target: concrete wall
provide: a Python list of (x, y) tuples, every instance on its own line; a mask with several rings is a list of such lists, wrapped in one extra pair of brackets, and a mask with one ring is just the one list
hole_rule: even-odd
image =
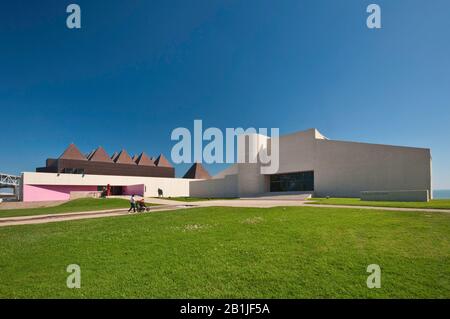
[(71, 191), (70, 194), (70, 200), (78, 199), (83, 198), (100, 198), (102, 192), (98, 191)]
[[(137, 187), (136, 185), (144, 185), (144, 195), (147, 197), (158, 197), (158, 187), (163, 190), (164, 196), (170, 197), (189, 196), (189, 185), (190, 179), (172, 178), (143, 177), (125, 176), (92, 175), (70, 174), (44, 173), (26, 172), (23, 175), (24, 191), (26, 191), (29, 185), (39, 186), (40, 185), (51, 185), (55, 190), (70, 186), (92, 186), (95, 191), (97, 186), (105, 186), (109, 184), (112, 186), (123, 186), (126, 192), (131, 187)], [(55, 194), (53, 199), (45, 195), (46, 200), (57, 200), (58, 195)], [(25, 195), (23, 200), (26, 201)]]
[[(431, 154), (430, 149), (338, 141), (328, 140), (314, 128), (306, 131), (281, 136), (279, 144), (280, 152), (280, 163), (278, 173), (287, 173), (307, 171), (314, 171), (315, 187), (315, 196), (354, 197), (359, 197), (361, 191), (427, 190), (432, 194), (431, 175)], [(239, 177), (238, 192), (239, 196), (249, 196), (268, 191), (268, 178), (264, 179), (257, 164), (237, 164), (237, 173)], [(270, 142), (266, 144), (270, 150)], [(238, 147), (244, 147), (241, 142)]]
[(162, 189), (164, 197), (185, 197), (190, 196), (189, 188), (189, 184), (192, 179), (172, 178), (149, 178), (144, 181), (145, 187), (146, 187), (145, 194), (146, 197), (158, 197), (158, 188)]
[(260, 173), (261, 166), (258, 164), (247, 164), (243, 163), (238, 165), (238, 191), (239, 197), (245, 197), (252, 196), (263, 193), (267, 191), (265, 180), (266, 180), (265, 176)]
[(315, 130), (309, 130), (307, 131), (299, 132), (283, 136), (280, 137), (279, 148), (280, 160), (279, 173), (285, 173), (307, 171), (314, 170), (317, 158), (315, 157), (316, 151), (316, 145)]
[[(315, 187), (315, 196), (359, 197), (361, 191), (406, 191), (425, 190), (432, 195), (431, 174), (431, 154), (429, 149), (337, 141), (328, 140), (315, 129), (282, 136), (279, 143), (280, 153), (278, 173), (287, 173), (309, 171), (314, 171)], [(122, 186), (134, 193), (131, 187), (143, 184), (145, 197), (158, 197), (158, 189), (162, 189), (165, 197), (191, 196), (202, 197), (242, 197), (258, 195), (269, 191), (268, 181), (270, 176), (261, 174), (260, 162), (254, 163), (239, 163), (230, 167), (210, 180), (198, 180), (175, 178), (66, 174), (46, 173), (23, 173), (24, 191), (28, 189), (27, 185), (78, 186)], [(255, 155), (248, 151), (247, 145), (257, 145), (257, 150), (271, 148), (270, 141), (266, 136), (256, 134), (246, 138), (239, 136), (238, 141), (238, 158), (254, 159)]]
[(202, 197), (211, 198), (218, 197), (229, 198), (238, 197), (238, 175), (228, 175), (223, 178), (218, 179), (202, 180), (194, 180), (190, 182), (190, 196), (195, 197)]
[(58, 201), (69, 200), (71, 192), (93, 192), (97, 190), (97, 186), (88, 186), (66, 185), (33, 185), (25, 184), (23, 187), (23, 202), (49, 201)]
[(370, 201), (391, 201), (414, 202), (427, 202), (430, 198), (429, 194), (427, 190), (418, 190), (414, 191), (373, 191), (361, 192), (360, 196), (361, 200)]
[(254, 134), (247, 136), (238, 136), (238, 154), (237, 175), (238, 179), (237, 192), (240, 197), (255, 196), (253, 195), (264, 193), (267, 191), (265, 176), (261, 174), (261, 164), (258, 157), (258, 152), (259, 152), (267, 148), (268, 137), (260, 134)]
[(231, 166), (225, 169), (212, 177), (214, 179), (218, 179), (226, 177), (224, 176), (233, 175), (237, 175), (238, 173), (238, 165), (236, 164), (232, 164)]
[(361, 191), (384, 191), (407, 190), (428, 190), (431, 194), (431, 155), (428, 149), (413, 148), (371, 144), (323, 140), (316, 140), (314, 168), (315, 174), (315, 196), (359, 197)]

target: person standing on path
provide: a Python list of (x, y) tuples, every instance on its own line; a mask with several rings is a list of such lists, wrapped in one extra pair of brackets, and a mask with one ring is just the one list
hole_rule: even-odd
[(136, 213), (136, 203), (134, 197), (135, 195), (133, 194), (130, 199), (130, 207), (128, 211), (128, 213), (130, 213), (132, 209), (134, 213), (135, 211)]

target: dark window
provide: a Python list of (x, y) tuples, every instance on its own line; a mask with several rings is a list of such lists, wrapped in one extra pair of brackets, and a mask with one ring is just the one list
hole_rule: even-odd
[(122, 186), (111, 186), (111, 195), (123, 195), (123, 190)]
[(62, 173), (69, 174), (84, 174), (84, 169), (80, 168), (64, 168), (62, 171)]
[(270, 178), (270, 192), (278, 192), (301, 191), (314, 191), (314, 171), (308, 171), (306, 172), (301, 172), (281, 174), (271, 175)]

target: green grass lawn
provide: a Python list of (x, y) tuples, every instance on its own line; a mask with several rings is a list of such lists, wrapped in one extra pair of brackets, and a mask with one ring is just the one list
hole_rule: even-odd
[[(0, 218), (5, 217), (27, 216), (36, 215), (55, 214), (59, 213), (78, 212), (92, 211), (113, 209), (124, 208), (129, 207), (129, 201), (125, 199), (117, 198), (100, 199), (90, 198), (82, 198), (80, 199), (75, 199), (57, 206), (49, 207), (45, 207), (22, 209), (0, 210)], [(146, 205), (155, 205), (157, 204), (152, 204), (146, 203)]]
[(450, 199), (444, 199), (432, 200), (428, 202), (405, 202), (383, 201), (364, 201), (357, 198), (312, 198), (310, 204), (342, 205), (361, 206), (387, 207), (402, 208), (416, 208), (439, 209), (450, 209)]
[[(0, 298), (52, 298), (121, 297), (148, 298), (450, 298), (450, 214), (307, 207), (272, 208), (268, 209), (209, 207), (115, 217), (21, 226), (0, 227)], [(382, 270), (381, 289), (368, 289), (366, 284), (368, 264), (379, 264)], [(78, 264), (81, 268), (81, 289), (67, 289), (66, 284), (68, 264)]]
[(178, 201), (183, 202), (194, 202), (201, 201), (218, 200), (228, 200), (237, 199), (235, 198), (209, 198), (191, 197), (166, 197), (168, 198), (163, 198), (165, 199)]

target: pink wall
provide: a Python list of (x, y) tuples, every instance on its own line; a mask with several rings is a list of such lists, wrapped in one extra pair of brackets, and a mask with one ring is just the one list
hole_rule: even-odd
[(40, 201), (45, 201), (70, 200), (70, 191), (97, 191), (97, 186), (84, 186), (46, 185), (31, 185), (25, 184), (23, 187), (23, 202)]
[(137, 195), (142, 196), (144, 195), (145, 185), (143, 184), (138, 184), (140, 185), (136, 185), (124, 186), (122, 187), (122, 191), (123, 195), (133, 195), (133, 194)]

